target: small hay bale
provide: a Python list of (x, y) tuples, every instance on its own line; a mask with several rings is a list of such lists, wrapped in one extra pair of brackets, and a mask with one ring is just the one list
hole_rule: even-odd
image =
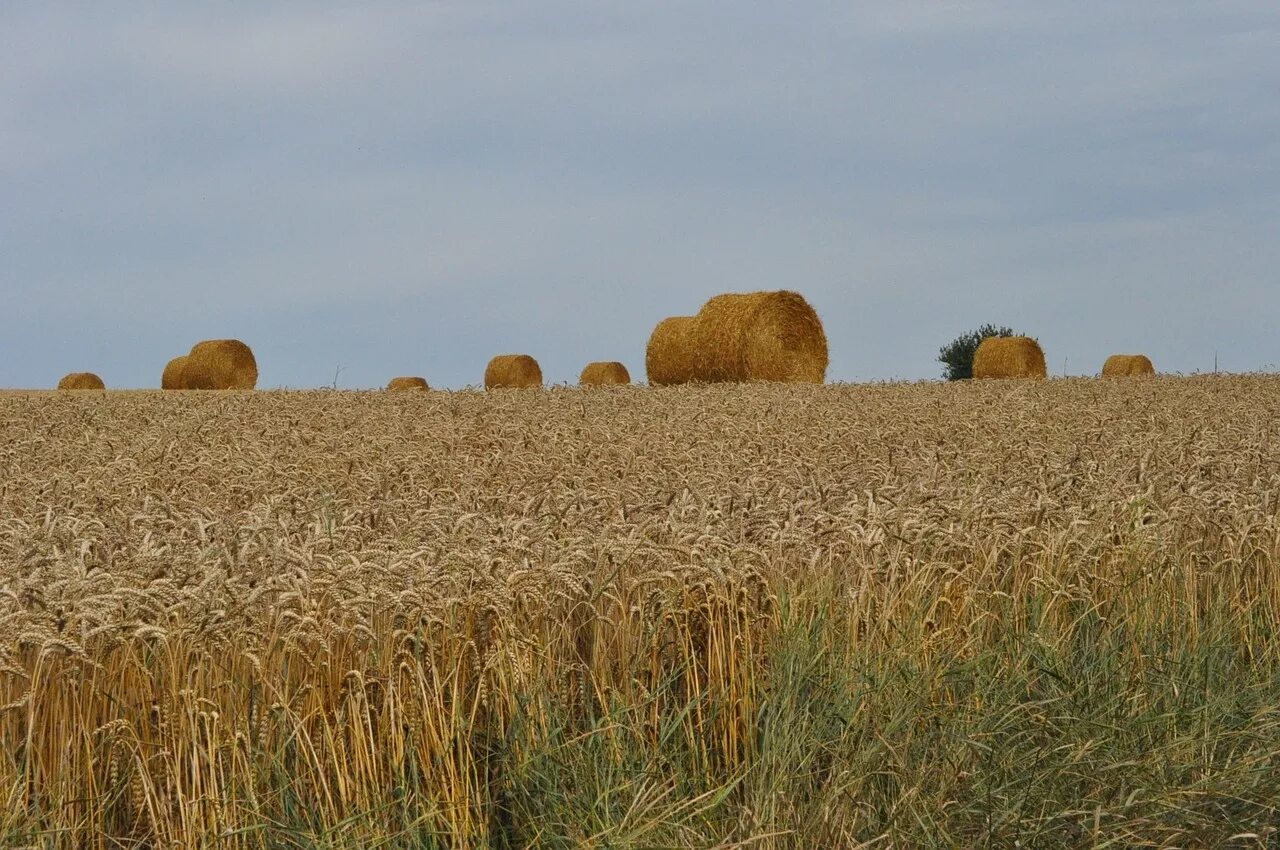
[(646, 350), (646, 373), (648, 382), (652, 385), (671, 385), (685, 383), (693, 379), (693, 338), (692, 334), (694, 317), (674, 316), (662, 320), (654, 329), (649, 339)]
[(57, 384), (57, 390), (105, 390), (105, 384), (98, 375), (88, 372), (77, 372), (65, 375)]
[(503, 388), (529, 388), (542, 386), (542, 373), (539, 365), (535, 359), (525, 354), (496, 355), (488, 364), (484, 374), (485, 390)]
[[(258, 376), (256, 360), (251, 349), (242, 341), (231, 339), (201, 341), (192, 347), (186, 367), (194, 375), (206, 374), (214, 389), (255, 389)], [(187, 389), (196, 389), (194, 385)]]
[(184, 374), (185, 365), (188, 359), (186, 355), (181, 355), (170, 360), (166, 365), (162, 374), (161, 388), (165, 390), (175, 390), (186, 389)]
[(424, 378), (416, 376), (402, 376), (391, 379), (387, 386), (387, 391), (426, 391), (430, 389), (428, 383)]
[(1116, 354), (1109, 356), (1102, 367), (1102, 377), (1117, 377), (1148, 376), (1156, 374), (1151, 360), (1147, 356), (1139, 354), (1133, 355)]
[(631, 382), (629, 372), (624, 364), (616, 361), (600, 361), (589, 363), (582, 371), (580, 375), (580, 385), (587, 386), (625, 385)]
[(771, 381), (823, 383), (828, 364), (828, 348), (823, 326), (815, 311), (799, 293), (781, 290), (766, 292), (721, 294), (711, 298), (695, 317), (692, 331), (694, 342), (693, 375), (696, 380), (712, 382), (735, 381)]
[(1047, 374), (1045, 356), (1037, 341), (1026, 336), (1003, 337), (993, 336), (983, 340), (975, 351), (972, 376), (976, 379), (997, 378), (1045, 378)]

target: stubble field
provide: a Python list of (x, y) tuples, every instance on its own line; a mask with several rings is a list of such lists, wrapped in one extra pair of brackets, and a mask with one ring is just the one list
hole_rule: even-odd
[(16, 393), (0, 398), (0, 845), (41, 847), (436, 848), (995, 846), (1274, 846), (1280, 819), (1280, 379), (1262, 376), (863, 386), (733, 386), (451, 393)]

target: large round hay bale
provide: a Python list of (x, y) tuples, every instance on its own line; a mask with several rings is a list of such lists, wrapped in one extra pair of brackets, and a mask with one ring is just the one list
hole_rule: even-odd
[[(255, 389), (258, 376), (256, 360), (251, 349), (242, 341), (231, 339), (201, 341), (192, 347), (185, 369), (208, 375), (214, 389)], [(187, 386), (191, 390), (197, 387)]]
[(803, 297), (794, 291), (781, 291), (721, 294), (711, 298), (693, 319), (693, 375), (696, 380), (712, 382), (743, 381), (823, 382), (828, 364), (827, 340), (819, 317)]
[(77, 372), (65, 375), (57, 384), (57, 390), (105, 390), (105, 384), (98, 375), (88, 372)]
[(1122, 377), (1155, 375), (1155, 370), (1153, 364), (1147, 356), (1139, 354), (1135, 355), (1116, 354), (1108, 357), (1103, 366), (1102, 373), (1103, 377)]
[(982, 340), (974, 355), (972, 375), (975, 379), (996, 378), (1046, 378), (1047, 371), (1044, 353), (1036, 340), (1023, 336), (1004, 337), (994, 336)]
[(496, 355), (488, 364), (484, 374), (485, 389), (542, 387), (542, 373), (539, 365), (535, 359), (525, 354)]
[(692, 333), (694, 317), (676, 316), (664, 319), (655, 327), (648, 341), (646, 352), (646, 373), (648, 382), (652, 385), (669, 385), (685, 383), (693, 379), (693, 364), (694, 350)]
[(631, 382), (629, 372), (624, 364), (616, 361), (601, 361), (589, 363), (580, 373), (580, 385), (587, 386), (625, 385)]
[(424, 378), (416, 376), (402, 376), (391, 379), (387, 386), (387, 391), (425, 391), (430, 389), (428, 383)]

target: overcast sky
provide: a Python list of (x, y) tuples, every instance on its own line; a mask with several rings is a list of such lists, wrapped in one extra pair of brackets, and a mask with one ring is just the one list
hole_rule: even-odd
[(1160, 370), (1185, 371), (1262, 369), (1280, 365), (1280, 3), (1270, 0), (751, 2), (570, 2), (47, 3), (4, 0), (0, 12), (0, 387), (50, 387), (65, 371), (96, 370), (110, 386), (156, 387), (164, 363), (202, 337), (241, 337), (256, 349), (261, 387), (330, 385), (369, 388), (410, 373), (447, 388), (479, 383), (490, 355), (533, 353), (549, 382), (573, 381), (587, 360), (620, 359), (642, 380), (645, 340), (661, 317), (691, 313), (714, 292), (788, 288), (802, 292), (821, 314), (831, 346), (830, 381), (937, 378), (937, 347), (983, 321), (1009, 325), (1040, 338), (1052, 372), (1094, 373), (1109, 352), (1148, 352)]

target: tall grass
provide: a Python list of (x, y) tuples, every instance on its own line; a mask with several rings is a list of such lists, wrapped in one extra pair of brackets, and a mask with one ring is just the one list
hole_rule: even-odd
[(857, 609), (830, 605), (840, 589), (815, 584), (787, 597), (749, 634), (750, 607), (722, 604), (705, 620), (680, 617), (659, 637), (635, 641), (633, 652), (550, 660), (589, 630), (595, 640), (642, 635), (644, 625), (597, 616), (547, 632), (521, 652), (481, 659), (462, 628), (424, 650), (421, 635), (403, 636), (401, 646), (348, 640), (304, 653), (282, 641), (257, 657), (236, 648), (136, 642), (86, 663), (48, 650), (35, 660), (24, 731), (10, 720), (7, 727), (5, 845), (140, 846), (154, 839), (251, 847), (524, 847), (853, 846), (883, 842), (901, 846), (1215, 846), (1242, 833), (1268, 837), (1280, 814), (1280, 689), (1271, 612), (1214, 593), (1188, 629), (1185, 602), (1167, 591), (1103, 605), (1090, 599), (1061, 604), (1049, 589), (1015, 598), (996, 589), (969, 609), (982, 616), (940, 627), (928, 618), (943, 596), (917, 584), (892, 623), (870, 632)]

